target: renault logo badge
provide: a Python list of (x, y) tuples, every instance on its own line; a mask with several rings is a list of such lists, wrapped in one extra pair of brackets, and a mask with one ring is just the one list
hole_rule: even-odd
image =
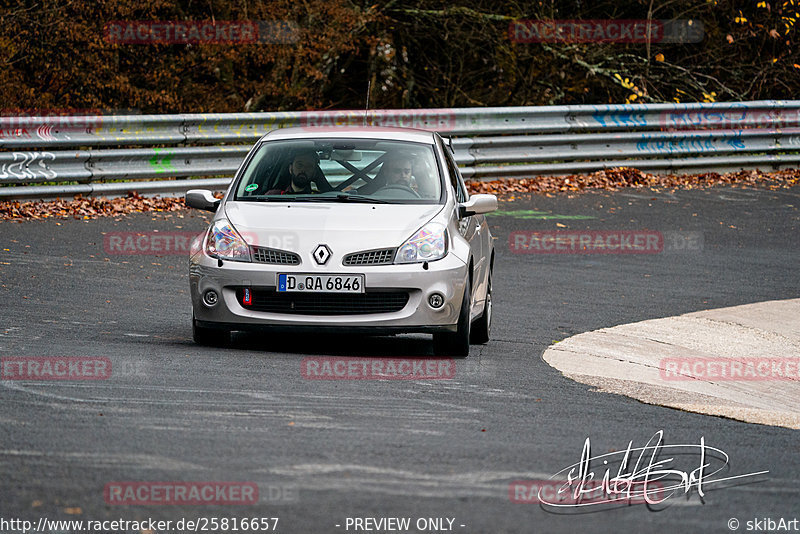
[(325, 244), (320, 244), (314, 251), (312, 255), (317, 263), (320, 265), (325, 265), (328, 261), (332, 255), (330, 249)]

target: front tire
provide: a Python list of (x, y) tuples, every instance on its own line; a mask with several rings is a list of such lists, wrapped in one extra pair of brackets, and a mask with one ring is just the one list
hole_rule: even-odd
[(492, 283), (492, 269), (488, 272), (487, 289), (484, 311), (481, 317), (477, 319), (472, 326), (471, 337), (471, 343), (476, 344), (486, 344), (489, 340), (491, 327), (492, 313), (492, 303), (491, 299)]
[(218, 347), (227, 345), (230, 341), (230, 331), (226, 330), (203, 327), (199, 325), (193, 314), (192, 318), (193, 334), (193, 339), (196, 344), (207, 346), (214, 346)]
[(433, 334), (433, 344), (434, 354), (438, 356), (450, 356), (458, 358), (464, 358), (469, 355), (471, 322), (470, 320), (471, 300), (471, 287), (469, 281), (467, 281), (456, 332), (451, 332), (437, 333)]

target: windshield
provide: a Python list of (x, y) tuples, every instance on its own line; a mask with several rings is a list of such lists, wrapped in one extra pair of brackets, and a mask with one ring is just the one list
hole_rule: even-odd
[(417, 143), (368, 139), (321, 139), (317, 140), (294, 140), (268, 141), (261, 144), (247, 166), (236, 187), (235, 201), (270, 201), (359, 202), (405, 204), (439, 204), (442, 196), (442, 185), (432, 145)]

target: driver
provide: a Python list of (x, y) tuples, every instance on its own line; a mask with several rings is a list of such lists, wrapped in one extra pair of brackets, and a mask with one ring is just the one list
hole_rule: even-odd
[(316, 184), (319, 192), (324, 193), (333, 189), (318, 167), (319, 158), (315, 150), (305, 150), (296, 154), (288, 168), (288, 176), (278, 181), (287, 185), (270, 190), (266, 194), (311, 194), (313, 191), (311, 187), (312, 182)]
[(412, 164), (411, 159), (405, 156), (397, 156), (386, 163), (386, 186), (398, 185), (413, 188)]

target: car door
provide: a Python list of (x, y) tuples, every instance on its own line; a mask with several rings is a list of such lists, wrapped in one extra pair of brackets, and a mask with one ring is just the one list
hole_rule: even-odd
[[(476, 302), (475, 296), (485, 295), (485, 274), (486, 262), (484, 257), (482, 233), (483, 229), (481, 223), (484, 217), (473, 215), (459, 219), (459, 232), (469, 243), (473, 260), (472, 293), (474, 310)], [(454, 192), (458, 203), (466, 202), (469, 198), (464, 182), (450, 149), (442, 143), (442, 148), (449, 177), (450, 185)]]

